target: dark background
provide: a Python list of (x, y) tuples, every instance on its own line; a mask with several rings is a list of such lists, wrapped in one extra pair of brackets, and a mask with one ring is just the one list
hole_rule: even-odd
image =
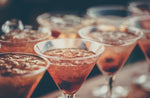
[[(92, 6), (101, 5), (122, 5), (127, 6), (127, 5), (129, 1), (127, 0), (6, 0), (7, 1), (7, 3), (2, 5), (1, 3), (0, 8), (0, 24), (4, 23), (4, 21), (9, 20), (13, 18), (17, 18), (22, 20), (24, 24), (30, 24), (35, 25), (36, 23), (36, 21), (35, 20), (38, 15), (44, 13), (44, 12), (59, 11), (70, 11), (79, 14), (83, 14), (86, 10), (88, 8)], [(2, 0), (2, 1), (6, 1), (4, 0)]]
[[(92, 6), (109, 5), (122, 5), (126, 7), (128, 6), (128, 4), (129, 0), (6, 0), (6, 3), (1, 3), (1, 0), (0, 1), (0, 26), (7, 20), (13, 19), (13, 18), (22, 20), (24, 24), (38, 26), (37, 22), (36, 21), (36, 17), (41, 14), (46, 12), (63, 11), (67, 11), (75, 13), (79, 15), (83, 15), (85, 13), (86, 9)], [(42, 96), (40, 95), (46, 94), (53, 91), (57, 90), (57, 88), (55, 84), (47, 71), (46, 73), (39, 84), (32, 96), (33, 97)], [(137, 45), (136, 48), (134, 50), (126, 63), (126, 64), (138, 61), (139, 60), (144, 60), (144, 56), (139, 47)], [(95, 66), (88, 78), (90, 78), (101, 73), (97, 67), (98, 66)]]

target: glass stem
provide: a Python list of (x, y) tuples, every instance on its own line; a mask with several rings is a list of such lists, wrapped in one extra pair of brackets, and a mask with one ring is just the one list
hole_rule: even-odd
[(149, 57), (148, 57), (145, 55), (146, 62), (148, 66), (148, 74), (150, 74), (150, 61)]
[(148, 67), (148, 73), (150, 73), (150, 61), (148, 60), (147, 59)]
[(65, 98), (75, 98), (75, 94), (64, 94)]
[(109, 76), (108, 78), (109, 80), (108, 85), (108, 89), (107, 98), (112, 98), (112, 90), (113, 86), (114, 76)]

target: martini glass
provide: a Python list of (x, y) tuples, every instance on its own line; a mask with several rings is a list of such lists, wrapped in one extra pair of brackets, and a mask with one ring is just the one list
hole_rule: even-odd
[[(101, 6), (93, 6), (87, 9), (86, 14), (87, 17), (94, 19), (96, 19), (97, 22), (98, 20), (98, 19), (102, 21), (104, 23), (110, 23), (115, 24), (119, 26), (120, 26), (121, 23), (125, 20), (126, 20), (126, 19), (129, 14), (129, 13), (125, 6), (119, 5), (105, 5)], [(97, 25), (96, 23), (95, 25)]]
[[(125, 32), (123, 29), (119, 28), (117, 29), (119, 30), (112, 31), (106, 30), (108, 31), (102, 30), (104, 29), (100, 26), (102, 25), (94, 25), (96, 26), (91, 26), (83, 28), (80, 30), (79, 31), (79, 35), (83, 38), (94, 40), (95, 40), (105, 45), (105, 50), (98, 60), (97, 63), (98, 66), (102, 73), (108, 77), (108, 89), (105, 87), (105, 89), (104, 88), (101, 88), (105, 90), (108, 92), (99, 92), (99, 96), (103, 98), (103, 97), (112, 98), (110, 97), (115, 98), (124, 97), (126, 96), (128, 92), (120, 86), (118, 87), (117, 88), (121, 88), (118, 90), (123, 91), (119, 93), (116, 88), (114, 89), (113, 88), (113, 82), (115, 78), (114, 78), (116, 74), (122, 67), (128, 58), (130, 54), (134, 48), (137, 42), (137, 40), (141, 38), (143, 33), (135, 31), (131, 32)], [(98, 96), (96, 95), (95, 95), (93, 96)], [(93, 94), (95, 94), (94, 92)]]
[(139, 40), (138, 43), (145, 56), (146, 62), (147, 62), (149, 67), (147, 72), (145, 74), (141, 74), (140, 76), (135, 77), (134, 82), (135, 83), (141, 85), (144, 89), (149, 90), (150, 90), (150, 16), (148, 15), (145, 15), (141, 16), (136, 16), (131, 18), (129, 22), (129, 29), (132, 29), (130, 30), (136, 29), (140, 30), (144, 33), (144, 37), (143, 35), (142, 39)]
[(49, 66), (49, 62), (46, 58), (31, 54), (27, 53), (16, 52), (12, 52), (10, 53), (1, 53), (0, 56), (0, 98), (30, 98), (33, 92), (41, 79), (46, 71), (46, 70)]
[(125, 6), (117, 5), (108, 5), (110, 6), (104, 5), (106, 6), (94, 6), (87, 9), (86, 13), (88, 17), (96, 18), (99, 17), (105, 17), (110, 18), (108, 17), (112, 18), (114, 17), (115, 18), (126, 17), (128, 14), (128, 12)]
[(81, 27), (81, 23), (82, 19), (81, 17), (76, 15), (76, 14), (68, 12), (69, 13), (65, 12), (51, 12), (49, 13), (44, 13), (40, 15), (37, 17), (37, 21), (40, 26), (44, 28), (49, 28), (47, 29), (51, 30), (52, 34), (52, 39), (57, 38), (76, 38), (78, 37), (77, 33), (78, 35), (78, 31)]
[(101, 44), (94, 41), (89, 40), (85, 39), (55, 39), (53, 40), (49, 40), (37, 43), (34, 48), (36, 53), (45, 57), (49, 59), (50, 63), (50, 68), (49, 66), (48, 71), (51, 75), (54, 81), (58, 87), (63, 93), (65, 98), (75, 98), (75, 94), (79, 89), (93, 68), (97, 60), (104, 50), (104, 48)]
[(129, 3), (128, 9), (130, 13), (130, 14), (134, 16), (145, 15), (149, 15), (150, 13), (150, 2), (147, 0), (141, 0), (143, 1), (139, 0), (134, 1), (130, 2)]
[(48, 40), (51, 34), (52, 33), (48, 30), (43, 28), (35, 28), (31, 26), (23, 25), (21, 21), (19, 20), (18, 20), (12, 19), (14, 20), (9, 20), (5, 22), (2, 26), (2, 30), (0, 32), (0, 43), (1, 47), (0, 50), (1, 54), (3, 52), (20, 52), (35, 53), (33, 48), (35, 44), (39, 42), (44, 40)]

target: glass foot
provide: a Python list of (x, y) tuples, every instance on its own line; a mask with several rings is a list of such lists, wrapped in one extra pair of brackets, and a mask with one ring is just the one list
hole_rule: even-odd
[[(63, 93), (59, 95), (55, 98), (65, 98), (64, 94)], [(75, 98), (81, 98), (77, 95), (75, 95)]]
[(65, 96), (63, 95), (61, 95), (56, 98), (65, 98)]
[[(129, 89), (126, 87), (118, 86), (114, 86), (112, 90), (112, 98), (117, 98), (126, 97), (128, 94), (129, 93)], [(93, 95), (93, 96), (102, 98), (106, 98), (106, 97), (108, 90), (108, 86), (106, 85), (102, 85), (102, 86), (98, 88), (98, 86), (95, 90), (94, 88)]]
[(146, 90), (149, 90), (150, 92), (150, 74), (143, 74), (139, 76), (134, 78), (134, 79), (133, 83), (136, 84), (140, 85), (140, 86)]

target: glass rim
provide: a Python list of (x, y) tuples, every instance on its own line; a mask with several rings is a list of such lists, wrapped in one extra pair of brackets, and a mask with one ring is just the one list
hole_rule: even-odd
[[(89, 8), (86, 10), (86, 14), (91, 17), (94, 17), (95, 19), (96, 16), (92, 14), (93, 12), (97, 11), (110, 10), (124, 10), (129, 11), (124, 7), (126, 6), (120, 5), (104, 5), (100, 6), (93, 6)], [(115, 15), (117, 16), (114, 15), (103, 15), (105, 16), (101, 15), (98, 17), (111, 17), (118, 18), (116, 17), (121, 18), (123, 17), (120, 16)]]
[[(103, 45), (102, 44), (92, 40), (80, 38), (72, 39), (74, 38), (60, 38), (62, 39), (57, 39), (47, 40), (37, 43), (34, 47), (34, 51), (38, 54), (47, 58), (57, 59), (70, 60), (77, 60), (86, 59), (99, 56), (102, 52), (103, 54), (104, 49), (105, 49)], [(101, 46), (101, 48), (99, 52), (94, 54), (94, 55), (83, 57), (72, 57), (74, 58), (65, 57), (53, 56), (49, 56), (44, 54), (38, 51), (40, 50), (37, 49), (39, 44), (42, 43), (44, 43), (50, 41), (54, 41), (55, 40), (69, 40), (67, 41), (72, 40), (82, 40), (91, 42), (97, 44)], [(62, 49), (64, 48), (60, 48), (58, 49)], [(75, 47), (74, 49), (76, 49)]]
[[(118, 42), (118, 40), (114, 42), (107, 41), (101, 40), (96, 40), (101, 43), (105, 46), (121, 46), (128, 45), (128, 43), (124, 43), (124, 42), (128, 42), (135, 41), (141, 38), (142, 38), (143, 34), (143, 32), (139, 30), (135, 30), (135, 32), (139, 32), (141, 34), (137, 36), (139, 37), (136, 37), (133, 39), (119, 40)], [(94, 25), (92, 26), (88, 26), (83, 28), (78, 31), (79, 36), (82, 38), (84, 38), (93, 40), (95, 40), (87, 37), (84, 36), (86, 35), (83, 35), (83, 32), (86, 32), (86, 31), (98, 26), (99, 25)], [(116, 43), (116, 45), (112, 45), (115, 44)], [(89, 33), (85, 33), (87, 34)], [(121, 28), (121, 27), (120, 26), (120, 28)], [(108, 30), (108, 32), (109, 32), (109, 31)], [(121, 32), (122, 32), (122, 31), (121, 30)]]
[[(73, 26), (66, 26), (66, 24), (63, 26), (55, 26), (53, 27), (66, 28), (66, 29), (80, 24), (81, 24), (82, 20), (83, 20), (82, 17), (77, 14), (71, 13), (72, 12), (66, 13), (68, 12), (64, 13), (66, 12), (62, 13), (64, 12), (60, 13), (55, 12), (57, 13), (51, 12), (47, 12), (42, 14), (38, 16), (37, 15), (36, 21), (37, 21), (39, 25), (44, 26), (48, 27), (46, 26), (51, 24), (52, 25), (56, 24), (50, 21), (50, 19), (51, 16), (57, 17), (57, 15), (65, 16), (66, 15), (72, 15), (76, 17), (76, 18), (80, 18), (78, 19), (78, 23), (76, 24), (71, 25)], [(47, 23), (46, 24), (44, 23), (46, 20)]]
[[(39, 41), (49, 38), (51, 35), (51, 31), (50, 30), (47, 32), (48, 31), (44, 32), (48, 34), (47, 35), (41, 38), (35, 39), (34, 40), (22, 41), (19, 42), (19, 41), (16, 42), (15, 40), (15, 42), (11, 40), (10, 41), (6, 40), (0, 40), (1, 43), (26, 43), (30, 42), (28, 43), (33, 42)], [(1, 32), (2, 32), (2, 31), (1, 30)], [(42, 32), (42, 34), (43, 34), (43, 33)]]
[[(130, 1), (129, 4), (130, 7), (135, 7), (136, 5), (141, 4), (146, 4), (144, 3), (150, 4), (150, 2), (148, 1)], [(132, 5), (133, 6), (131, 6), (131, 5)]]
[[(45, 65), (42, 69), (41, 67), (40, 70), (33, 70), (33, 72), (26, 74), (21, 75), (23, 74), (20, 75), (16, 75), (13, 77), (24, 77), (33, 76), (38, 74), (42, 72), (47, 70), (47, 68), (49, 68), (50, 63), (48, 59), (39, 55), (34, 54), (30, 53), (20, 52), (7, 52), (3, 53), (0, 53), (0, 55), (10, 54), (14, 54), (15, 56), (15, 54), (26, 55), (37, 57), (38, 57), (44, 60), (45, 62), (46, 60), (46, 67)], [(3, 77), (1, 78), (5, 78), (7, 77)], [(1, 76), (0, 75), (0, 77), (1, 77)]]
[(135, 22), (144, 20), (149, 19), (150, 21), (150, 16), (148, 15), (144, 15), (140, 16), (134, 16), (130, 18), (129, 19), (129, 23), (126, 24), (130, 27), (127, 27), (132, 30), (139, 30), (143, 32), (144, 33), (150, 33), (150, 29), (145, 29), (139, 28), (134, 25), (130, 25), (130, 23), (133, 24), (131, 23), (135, 23)]
[(149, 15), (149, 13), (148, 13), (144, 11), (144, 12), (136, 7), (138, 5), (146, 4), (150, 5), (150, 2), (148, 1), (131, 1), (130, 3), (129, 1), (128, 9), (129, 11), (134, 13), (136, 11), (137, 14), (141, 15), (146, 14), (144, 15)]

